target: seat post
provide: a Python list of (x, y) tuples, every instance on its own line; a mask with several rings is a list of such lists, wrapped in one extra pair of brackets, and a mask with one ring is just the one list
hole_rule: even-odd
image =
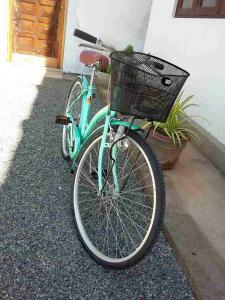
[(92, 68), (91, 80), (90, 81), (90, 86), (94, 85), (93, 84), (94, 79), (96, 70), (96, 66), (95, 64)]

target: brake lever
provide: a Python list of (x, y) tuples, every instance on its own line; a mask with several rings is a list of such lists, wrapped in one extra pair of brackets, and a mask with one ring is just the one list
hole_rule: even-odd
[(111, 52), (116, 50), (115, 49), (115, 48), (110, 45), (104, 44), (103, 43), (100, 38), (99, 40), (98, 38), (97, 45), (98, 43), (101, 47), (107, 49), (105, 50)]
[(97, 50), (102, 51), (106, 51), (104, 50), (106, 49), (102, 48), (89, 44), (82, 43), (77, 46), (81, 47), (85, 47)]

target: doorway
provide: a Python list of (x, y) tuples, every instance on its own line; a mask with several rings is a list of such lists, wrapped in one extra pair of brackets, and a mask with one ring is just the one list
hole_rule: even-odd
[(66, 4), (66, 0), (14, 0), (13, 9), (13, 35), (12, 44), (13, 60), (38, 62), (37, 63), (49, 67), (60, 68), (61, 66), (63, 44), (64, 28), (64, 21)]

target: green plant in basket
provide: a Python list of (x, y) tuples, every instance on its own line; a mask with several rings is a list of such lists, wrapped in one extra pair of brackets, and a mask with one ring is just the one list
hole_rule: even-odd
[(133, 46), (129, 44), (123, 51), (129, 53), (133, 53), (134, 51), (134, 50)]
[[(135, 51), (134, 50), (133, 46), (129, 44), (123, 51), (128, 53), (131, 54)], [(110, 65), (109, 63), (108, 68), (106, 71), (107, 74), (111, 74), (111, 63)]]

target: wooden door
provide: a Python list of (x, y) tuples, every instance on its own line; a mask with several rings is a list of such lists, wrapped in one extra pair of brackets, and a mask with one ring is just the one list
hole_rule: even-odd
[(61, 40), (63, 25), (62, 17), (64, 17), (64, 4), (65, 0), (14, 0), (14, 12), (13, 51), (17, 53), (30, 54), (47, 58), (51, 58), (51, 61), (55, 61), (56, 66), (58, 65), (62, 38)]

